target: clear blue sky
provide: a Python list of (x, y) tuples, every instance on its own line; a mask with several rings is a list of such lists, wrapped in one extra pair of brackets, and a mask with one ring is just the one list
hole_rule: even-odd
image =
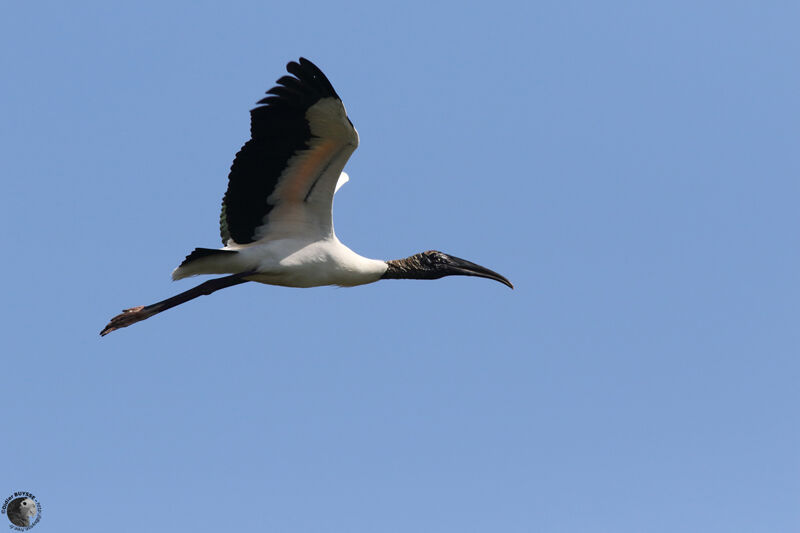
[[(6, 2), (0, 11), (3, 213), (2, 309), (3, 365), (0, 497), (17, 490), (32, 491), (45, 507), (37, 532), (97, 531), (434, 532), (795, 532), (800, 530), (800, 329), (800, 103), (800, 8), (795, 2), (486, 2), (482, 4), (410, 2), (142, 2)], [(515, 292), (488, 280), (388, 281), (351, 289), (291, 289), (249, 284), (218, 292), (101, 339), (97, 332), (122, 308), (163, 299), (197, 282), (170, 282), (170, 272), (195, 246), (218, 247), (218, 211), (232, 157), (248, 136), (249, 110), (283, 72), (286, 62), (302, 55), (314, 60), (332, 80), (363, 140), (347, 168), (352, 180), (337, 195), (334, 220), (341, 241), (367, 257), (394, 258), (433, 248), (473, 260), (511, 278)]]

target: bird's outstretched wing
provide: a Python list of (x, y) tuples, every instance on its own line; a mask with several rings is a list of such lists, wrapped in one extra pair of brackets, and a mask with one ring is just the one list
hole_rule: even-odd
[(324, 74), (310, 61), (301, 57), (298, 62), (288, 62), (287, 71), (293, 76), (283, 76), (251, 112), (251, 137), (237, 154), (231, 168), (227, 192), (223, 198), (220, 225), (222, 241), (225, 246), (245, 245), (264, 239), (273, 239), (300, 234), (321, 237), (333, 234), (331, 208), (336, 185), (345, 164), (358, 145), (358, 134), (348, 118), (341, 100)]

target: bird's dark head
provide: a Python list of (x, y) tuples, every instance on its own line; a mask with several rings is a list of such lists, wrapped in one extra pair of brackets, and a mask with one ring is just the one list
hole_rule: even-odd
[(435, 250), (432, 250), (416, 254), (407, 258), (387, 261), (388, 267), (383, 279), (437, 279), (447, 276), (454, 275), (474, 276), (495, 280), (513, 289), (512, 283), (503, 276), (491, 270), (466, 260)]

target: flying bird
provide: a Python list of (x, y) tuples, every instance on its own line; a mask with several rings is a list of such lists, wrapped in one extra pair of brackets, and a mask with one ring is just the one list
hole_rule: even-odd
[(127, 309), (113, 318), (101, 332), (102, 336), (203, 295), (246, 282), (305, 288), (325, 285), (356, 286), (384, 279), (436, 279), (452, 275), (475, 276), (495, 280), (513, 289), (512, 283), (500, 274), (469, 261), (435, 250), (425, 251), (403, 259), (379, 260), (362, 257), (340, 242), (334, 232), (332, 208), (334, 194), (349, 178), (342, 170), (359, 143), (359, 136), (334, 88), (319, 68), (306, 58), (300, 58), (298, 62), (289, 62), (286, 68), (290, 75), (283, 76), (251, 112), (251, 137), (236, 155), (229, 174), (228, 187), (222, 201), (220, 231), (223, 247), (219, 249), (195, 248), (172, 273), (173, 280), (204, 274), (230, 274), (203, 283), (189, 290), (154, 304)]

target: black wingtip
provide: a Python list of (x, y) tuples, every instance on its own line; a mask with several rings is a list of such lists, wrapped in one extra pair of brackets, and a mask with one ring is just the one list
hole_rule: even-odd
[(322, 97), (332, 97), (339, 98), (339, 97), (328, 78), (316, 64), (304, 57), (300, 57), (298, 62), (289, 62), (286, 67), (287, 71), (297, 77), (302, 83), (306, 83), (313, 86), (318, 90)]
[(322, 98), (331, 97), (341, 99), (324, 73), (313, 62), (301, 56), (298, 61), (291, 61), (286, 64), (286, 71), (293, 76), (284, 75), (276, 81), (276, 85), (266, 92), (267, 96), (256, 102), (261, 105), (286, 106), (302, 108), (306, 108)]

